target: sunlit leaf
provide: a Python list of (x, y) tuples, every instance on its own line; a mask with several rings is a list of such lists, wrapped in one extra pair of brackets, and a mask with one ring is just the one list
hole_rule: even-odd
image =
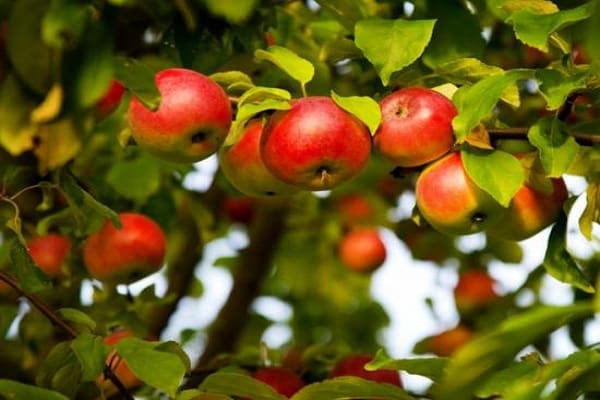
[(82, 333), (71, 342), (71, 348), (78, 360), (81, 367), (82, 374), (81, 377), (82, 381), (95, 381), (104, 371), (106, 359), (109, 353), (108, 348), (103, 342), (102, 337), (92, 335), (87, 333)]
[(579, 220), (579, 226), (582, 233), (586, 238), (588, 240), (592, 240), (592, 229), (594, 223), (600, 224), (600, 182), (590, 182), (586, 190), (586, 206)]
[(255, 51), (254, 56), (257, 61), (268, 61), (274, 64), (295, 80), (299, 82), (303, 87), (314, 78), (315, 68), (311, 62), (299, 56), (292, 51), (284, 47), (278, 46), (271, 46), (266, 50), (259, 49)]
[(565, 103), (568, 95), (574, 91), (585, 87), (586, 83), (586, 76), (582, 73), (575, 74), (570, 76), (558, 70), (548, 69), (541, 69), (536, 71), (535, 78), (540, 82), (539, 89), (547, 104), (545, 109), (552, 110), (556, 110)]
[(294, 395), (290, 400), (326, 400), (361, 399), (376, 399), (399, 400), (414, 400), (414, 398), (407, 393), (401, 388), (388, 384), (371, 381), (355, 377), (339, 377), (308, 385)]
[(332, 91), (331, 96), (335, 103), (342, 108), (356, 117), (368, 127), (372, 135), (374, 135), (381, 122), (382, 115), (380, 107), (378, 103), (370, 97), (366, 96), (357, 96), (343, 97), (338, 95)]
[(390, 369), (400, 370), (411, 374), (423, 376), (434, 380), (438, 380), (442, 374), (448, 362), (448, 358), (438, 357), (420, 357), (400, 359), (393, 359), (386, 356), (382, 351), (378, 351), (374, 359), (365, 366), (365, 370)]
[(578, 153), (579, 146), (573, 137), (569, 136), (565, 130), (564, 123), (552, 117), (543, 117), (530, 127), (529, 131), (527, 136), (529, 140), (539, 151), (542, 164), (548, 176), (553, 177), (560, 177), (566, 172)]
[(11, 155), (18, 155), (32, 148), (34, 143), (33, 138), (37, 131), (37, 126), (30, 122), (30, 113), (35, 109), (35, 102), (27, 96), (25, 92), (14, 75), (11, 74), (5, 77), (0, 87), (0, 119), (2, 122), (0, 125), (0, 143)]
[(225, 18), (228, 21), (235, 24), (245, 22), (251, 15), (258, 3), (258, 0), (202, 0), (202, 1), (211, 13), (217, 16)]
[(90, 126), (86, 126), (71, 118), (64, 118), (51, 123), (40, 125), (36, 134), (37, 142), (33, 152), (38, 158), (40, 172), (44, 174), (63, 166), (77, 155), (81, 149), (82, 143), (81, 133), (90, 128)]
[(48, 289), (52, 287), (51, 281), (35, 264), (24, 245), (19, 240), (14, 240), (11, 246), (10, 251), (11, 267), (15, 273), (19, 283), (19, 287), (26, 293), (32, 293)]
[(253, 118), (260, 116), (261, 113), (279, 110), (287, 110), (291, 108), (290, 102), (273, 99), (267, 99), (258, 103), (247, 103), (238, 108), (235, 121), (233, 123), (229, 133), (223, 145), (226, 146), (230, 146), (236, 143), (241, 137), (247, 122)]

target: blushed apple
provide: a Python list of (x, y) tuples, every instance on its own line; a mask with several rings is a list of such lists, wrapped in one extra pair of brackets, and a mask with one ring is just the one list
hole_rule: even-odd
[(287, 397), (291, 397), (302, 388), (305, 384), (301, 377), (294, 372), (286, 368), (280, 367), (266, 367), (260, 368), (253, 374), (254, 378), (269, 385), (279, 393)]
[(350, 269), (355, 271), (368, 273), (377, 269), (382, 265), (386, 258), (386, 249), (384, 244), (377, 229), (369, 227), (362, 227), (360, 228), (355, 228), (351, 230), (343, 236), (339, 244), (339, 255), (343, 265)]
[(339, 360), (329, 374), (329, 378), (332, 378), (346, 376), (352, 376), (379, 383), (385, 383), (400, 387), (402, 387), (402, 382), (398, 371), (387, 369), (380, 369), (372, 371), (368, 371), (363, 367), (374, 358), (367, 354), (351, 354)]
[(457, 308), (461, 313), (469, 313), (482, 307), (491, 304), (497, 300), (499, 296), (496, 292), (494, 279), (490, 276), (486, 270), (482, 269), (468, 269), (461, 273), (453, 292), (454, 297)]
[(56, 233), (50, 233), (30, 238), (27, 242), (27, 248), (30, 255), (35, 264), (48, 276), (52, 278), (58, 277), (62, 275), (66, 260), (70, 252), (71, 246), (71, 240), (66, 236)]
[(94, 108), (96, 120), (101, 120), (107, 117), (111, 114), (117, 109), (121, 102), (123, 96), (125, 92), (125, 88), (119, 81), (113, 80), (110, 84), (107, 90), (104, 94), (96, 103)]

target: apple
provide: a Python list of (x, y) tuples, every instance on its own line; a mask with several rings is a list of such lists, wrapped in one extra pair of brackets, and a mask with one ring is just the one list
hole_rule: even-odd
[(161, 95), (160, 106), (154, 111), (147, 108), (133, 95), (127, 113), (128, 124), (135, 142), (142, 148), (159, 158), (172, 162), (190, 163), (202, 160), (213, 154), (225, 139), (232, 121), (232, 110), (227, 94), (218, 84), (205, 75), (192, 70), (181, 68), (169, 68), (155, 74), (155, 83)]
[(258, 368), (253, 375), (254, 378), (269, 385), (279, 393), (287, 397), (291, 397), (302, 388), (305, 384), (301, 377), (289, 369), (281, 367), (265, 367), (263, 368)]
[(386, 258), (386, 249), (384, 244), (377, 229), (369, 227), (364, 227), (360, 228), (354, 228), (344, 235), (339, 243), (338, 253), (344, 266), (353, 271), (369, 273), (377, 269), (382, 265)]
[(495, 280), (488, 274), (486, 270), (480, 269), (468, 269), (461, 273), (453, 292), (454, 297), (457, 308), (461, 313), (469, 313), (494, 302), (498, 299), (498, 295), (495, 290)]
[(31, 238), (27, 241), (27, 248), (30, 255), (35, 264), (48, 276), (52, 278), (56, 278), (62, 275), (66, 260), (70, 252), (71, 246), (71, 240), (66, 236), (55, 233), (51, 233)]
[(259, 197), (281, 195), (289, 195), (298, 192), (299, 188), (287, 184), (275, 177), (265, 166), (260, 154), (260, 140), (263, 133), (264, 124), (262, 119), (256, 119), (249, 122), (245, 128), (240, 139), (236, 143), (231, 146), (222, 146), (218, 152), (220, 166), (223, 173), (230, 183), (238, 190), (242, 193), (249, 196)]
[[(106, 364), (110, 366), (114, 375), (118, 378), (121, 383), (128, 389), (136, 387), (143, 383), (133, 374), (125, 360), (121, 359), (113, 349), (106, 358)], [(119, 329), (108, 334), (103, 340), (104, 344), (113, 347), (119, 343), (123, 339), (136, 336), (130, 329)], [(117, 389), (110, 380), (106, 378), (103, 373), (96, 381), (105, 392), (105, 394), (117, 393)]]
[(583, 45), (582, 43), (576, 43), (572, 46), (571, 55), (574, 64), (578, 65), (585, 64), (590, 64), (591, 61), (587, 51)]
[(125, 88), (119, 81), (113, 80), (110, 84), (107, 90), (104, 94), (96, 103), (94, 108), (96, 120), (101, 120), (107, 117), (111, 114), (117, 109), (121, 102), (123, 96), (125, 92)]
[(432, 336), (427, 341), (427, 345), (429, 352), (441, 357), (450, 357), (462, 346), (472, 339), (474, 333), (471, 329), (463, 325), (457, 325), (456, 327), (443, 331)]
[(356, 118), (335, 104), (331, 98), (322, 96), (314, 96), (294, 100), (290, 109), (276, 111), (269, 119), (261, 139), (261, 156), (266, 167), (280, 180), (303, 189), (317, 191), (331, 189), (355, 177), (366, 165), (370, 158), (371, 146), (371, 136), (366, 126)]
[(452, 120), (457, 115), (457, 110), (450, 100), (443, 95), (431, 89), (422, 87), (410, 87), (397, 90), (382, 99), (380, 105), (382, 116), (382, 121), (373, 138), (375, 150), (385, 158), (399, 166), (406, 167), (411, 167), (423, 165), (437, 159), (450, 151), (454, 143)]
[(229, 196), (224, 198), (223, 203), (223, 208), (227, 216), (231, 221), (245, 225), (249, 225), (255, 215), (256, 202), (254, 198), (243, 196)]
[(501, 221), (491, 226), (487, 230), (488, 236), (514, 241), (519, 241), (524, 240), (536, 234), (550, 225), (555, 221), (562, 209), (562, 205), (566, 201), (568, 194), (563, 178), (551, 178), (552, 188), (552, 193), (543, 193), (526, 184), (519, 189), (509, 204), (508, 211)]
[(373, 359), (372, 355), (365, 354), (353, 354), (345, 357), (338, 361), (329, 374), (329, 378), (332, 378), (344, 376), (352, 376), (379, 383), (385, 383), (400, 387), (402, 387), (402, 382), (398, 370), (382, 369), (372, 371), (368, 371), (363, 367)]
[(372, 220), (376, 214), (373, 206), (366, 196), (358, 193), (349, 193), (340, 196), (334, 200), (335, 210), (339, 216), (342, 222), (348, 226), (351, 226), (365, 224)]
[(90, 235), (85, 242), (83, 248), (83, 255), (84, 263), (91, 277), (104, 282), (116, 284), (121, 283), (130, 283), (157, 271), (162, 267), (164, 261), (166, 248), (166, 240), (164, 232), (156, 222), (142, 214), (131, 212), (119, 213), (119, 219), (122, 225), (120, 229), (115, 227), (110, 220), (106, 220), (98, 231)]
[(466, 172), (459, 152), (454, 152), (427, 166), (417, 178), (415, 190), (416, 204), (423, 218), (435, 229), (448, 235), (464, 235), (479, 232), (493, 225), (506, 213), (506, 209), (490, 195), (476, 185), (469, 177)]

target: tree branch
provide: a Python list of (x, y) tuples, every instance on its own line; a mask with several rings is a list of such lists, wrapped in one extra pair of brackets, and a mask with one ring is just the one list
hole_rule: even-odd
[[(491, 139), (521, 139), (526, 140), (526, 138), (529, 128), (523, 127), (516, 127), (512, 128), (488, 128), (487, 130), (489, 134)], [(600, 135), (592, 135), (580, 133), (569, 133), (575, 139), (577, 143), (587, 146), (592, 146), (600, 144)]]

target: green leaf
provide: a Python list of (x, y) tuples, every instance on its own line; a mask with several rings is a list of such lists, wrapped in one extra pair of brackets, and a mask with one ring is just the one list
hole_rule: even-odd
[(326, 400), (359, 399), (375, 399), (398, 400), (413, 400), (415, 399), (399, 387), (388, 384), (384, 384), (355, 377), (340, 377), (332, 379), (328, 379), (324, 381), (308, 385), (292, 396), (291, 400)]
[(218, 372), (208, 376), (198, 388), (202, 391), (213, 394), (220, 394), (230, 396), (235, 396), (245, 398), (251, 398), (254, 400), (283, 400), (287, 398), (276, 392), (272, 387), (245, 374), (228, 372)]
[(382, 115), (380, 107), (378, 103), (370, 97), (366, 96), (357, 96), (343, 97), (338, 95), (332, 91), (331, 96), (335, 103), (346, 111), (358, 118), (361, 121), (368, 127), (372, 135), (374, 135), (381, 122)]
[(253, 103), (256, 104), (267, 100), (290, 101), (292, 97), (290, 92), (284, 89), (258, 86), (259, 87), (253, 87), (243, 93), (240, 97), (238, 103), (238, 107)]
[(448, 362), (448, 358), (438, 357), (420, 357), (405, 359), (392, 359), (386, 356), (383, 351), (379, 350), (374, 359), (365, 366), (365, 370), (391, 369), (405, 371), (410, 374), (423, 376), (435, 381), (439, 379), (443, 372)]
[(535, 342), (559, 327), (573, 320), (591, 315), (594, 307), (589, 303), (577, 303), (563, 307), (549, 306), (539, 306), (505, 320), (492, 330), (476, 336), (466, 344), (457, 350), (451, 359), (441, 380), (436, 383), (432, 391), (434, 398), (458, 400), (470, 400), (475, 391), (496, 372), (511, 364), (516, 354), (529, 344)]
[(239, 71), (228, 71), (226, 72), (218, 72), (210, 75), (209, 77), (214, 81), (223, 86), (229, 91), (232, 87), (240, 88), (238, 87), (245, 87), (249, 89), (255, 86), (252, 80), (246, 73)]
[(96, 330), (96, 322), (89, 316), (83, 312), (79, 310), (71, 308), (62, 308), (57, 310), (57, 314), (64, 320), (79, 325), (83, 326), (92, 331)]
[(143, 204), (148, 198), (159, 190), (161, 185), (161, 167), (158, 161), (144, 152), (140, 152), (136, 158), (121, 160), (113, 164), (108, 171), (106, 176), (106, 180), (119, 194), (128, 199), (132, 200), (138, 204)]
[(238, 108), (235, 121), (233, 123), (229, 133), (223, 145), (224, 146), (230, 146), (238, 142), (244, 131), (244, 129), (248, 121), (264, 112), (268, 111), (268, 112), (276, 110), (287, 110), (291, 108), (290, 102), (273, 99), (267, 99), (259, 103), (247, 103)]
[(556, 110), (564, 104), (568, 95), (578, 89), (585, 88), (586, 86), (586, 74), (580, 73), (572, 75), (568, 75), (562, 71), (550, 69), (541, 69), (536, 71), (535, 78), (540, 82), (539, 89), (547, 104), (546, 107), (549, 110)]
[(34, 153), (37, 157), (39, 161), (38, 169), (44, 174), (61, 167), (71, 160), (80, 152), (82, 145), (81, 137), (83, 133), (91, 130), (92, 125), (79, 123), (84, 121), (76, 120), (74, 117), (58, 119), (51, 123), (40, 125), (37, 131), (37, 139), (39, 143), (34, 149)]
[(30, 385), (15, 381), (4, 379), (0, 379), (0, 392), (5, 399), (12, 400), (30, 400), (34, 399), (43, 400), (69, 400), (69, 398), (58, 392)]
[(579, 146), (573, 137), (568, 135), (562, 122), (553, 117), (549, 116), (540, 119), (533, 125), (530, 128), (527, 136), (530, 142), (539, 150), (541, 162), (546, 174), (550, 177), (559, 177), (563, 175), (577, 156)]
[(37, 266), (32, 259), (24, 245), (18, 240), (14, 240), (11, 246), (10, 251), (11, 267), (15, 274), (19, 283), (19, 287), (26, 293), (32, 293), (48, 289), (52, 287), (51, 281), (49, 279)]
[(504, 369), (499, 371), (491, 376), (477, 392), (477, 396), (483, 398), (498, 396), (504, 397), (505, 392), (512, 386), (516, 386), (514, 383), (520, 381), (524, 377), (529, 375), (533, 372), (539, 373), (538, 372), (541, 366), (534, 360), (527, 358), (525, 360), (511, 365)]
[(586, 206), (579, 220), (579, 228), (587, 240), (592, 240), (592, 227), (593, 223), (600, 224), (600, 182), (596, 181), (597, 182), (590, 182), (586, 190)]
[(37, 126), (31, 123), (30, 118), (30, 113), (35, 109), (35, 102), (27, 95), (25, 91), (20, 85), (14, 74), (8, 74), (0, 84), (0, 119), (2, 122), (0, 125), (0, 145), (12, 155), (19, 155), (26, 151), (32, 149), (34, 143), (33, 139), (37, 132)]
[(258, 0), (202, 0), (202, 1), (209, 11), (211, 13), (216, 16), (225, 18), (229, 23), (238, 24), (245, 22), (252, 14), (258, 4)]
[(163, 391), (174, 398), (178, 388), (181, 383), (186, 372), (186, 367), (178, 355), (155, 349), (161, 342), (149, 342), (136, 338), (123, 338), (116, 346), (117, 353), (126, 361), (128, 366), (134, 375), (148, 385)]
[(148, 108), (155, 111), (160, 105), (161, 96), (155, 83), (155, 72), (149, 66), (138, 60), (131, 58), (120, 57), (116, 57), (115, 74), (116, 79), (132, 92), (132, 94)]
[(513, 70), (497, 75), (493, 75), (483, 79), (469, 87), (464, 87), (460, 89), (455, 96), (455, 101), (458, 113), (452, 123), (455, 135), (459, 143), (464, 142), (470, 132), (479, 124), (481, 120), (491, 112), (495, 106), (498, 100), (509, 86), (513, 85), (519, 80), (527, 79), (533, 77), (533, 71), (525, 70)]
[(188, 390), (185, 390), (177, 394), (176, 400), (232, 400), (232, 398), (228, 396), (224, 395), (216, 394), (211, 394), (203, 393), (197, 389), (192, 389)]
[(74, 395), (79, 385), (81, 376), (81, 366), (74, 352), (71, 347), (71, 341), (57, 343), (52, 349), (43, 361), (38, 371), (36, 378), (36, 384), (40, 386), (50, 388), (58, 391), (70, 397)]
[(356, 0), (317, 0), (316, 2), (325, 10), (326, 10), (343, 26), (350, 32), (354, 32), (354, 27), (357, 22), (363, 18), (363, 16), (359, 4)]
[(525, 8), (515, 11), (508, 17), (506, 21), (512, 24), (517, 38), (527, 45), (538, 49), (544, 52), (549, 52), (548, 39), (551, 34), (569, 25), (587, 18), (591, 17), (592, 8), (591, 3), (587, 3), (572, 9), (556, 12), (549, 14), (542, 14), (531, 9)]
[(504, 207), (508, 207), (511, 200), (524, 182), (525, 176), (523, 168), (517, 158), (510, 154), (499, 150), (489, 151), (471, 148), (461, 151), (461, 156), (466, 171), (469, 177), (481, 188), (489, 194)]
[(101, 337), (86, 333), (83, 333), (76, 337), (71, 343), (71, 349), (77, 358), (81, 367), (82, 374), (81, 377), (82, 381), (95, 381), (104, 371), (106, 359), (109, 353), (108, 348), (103, 342), (103, 338)]
[(595, 293), (594, 287), (589, 282), (572, 257), (568, 252), (566, 248), (566, 233), (567, 219), (565, 214), (561, 213), (558, 218), (551, 231), (546, 252), (543, 263), (546, 270), (549, 274), (561, 282), (569, 284), (582, 290), (588, 293)]
[(254, 56), (257, 61), (268, 61), (274, 64), (295, 80), (299, 82), (304, 90), (305, 85), (313, 78), (315, 71), (313, 64), (309, 61), (303, 58), (302, 58), (292, 51), (284, 47), (278, 46), (271, 46), (266, 50), (258, 49), (254, 52)]
[(411, 20), (399, 19), (395, 20), (373, 19), (365, 19), (358, 22), (355, 27), (355, 43), (375, 68), (383, 84), (387, 86), (393, 73), (399, 71), (415, 61), (422, 55), (431, 38), (436, 20)]
[(89, 5), (76, 0), (52, 0), (49, 7), (42, 20), (41, 29), (42, 37), (46, 44), (59, 49), (73, 47), (81, 39), (89, 19), (90, 13)]
[[(7, 334), (16, 317), (18, 316), (19, 312), (19, 308), (18, 304), (0, 304), (0, 336), (5, 338)], [(6, 294), (4, 293), (1, 295), (6, 296)], [(11, 287), (9, 290), (13, 290)]]

